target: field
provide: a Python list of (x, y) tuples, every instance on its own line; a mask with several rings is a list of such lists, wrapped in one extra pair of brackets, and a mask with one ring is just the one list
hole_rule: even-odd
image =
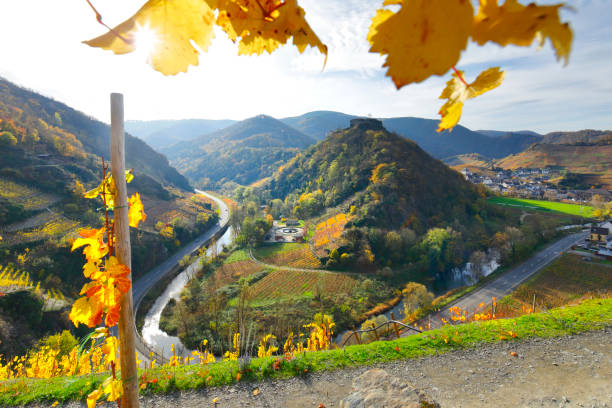
[(259, 281), (252, 286), (251, 291), (252, 299), (257, 303), (263, 301), (273, 301), (279, 299), (311, 297), (318, 291), (320, 293), (350, 293), (358, 281), (348, 275), (337, 273), (324, 273), (292, 271), (275, 270)]
[(256, 258), (266, 263), (281, 266), (285, 266), (298, 268), (315, 269), (321, 267), (321, 263), (313, 254), (308, 244), (287, 243), (262, 246), (257, 249), (254, 254)]
[(43, 193), (30, 187), (2, 178), (0, 178), (0, 197), (5, 199), (13, 203), (21, 205), (27, 210), (41, 210), (51, 205), (60, 200), (59, 197), (49, 194)]
[(593, 212), (593, 208), (589, 206), (584, 206), (576, 204), (553, 202), (548, 201), (524, 199), (505, 197), (493, 197), (488, 200), (494, 204), (523, 208), (527, 210), (550, 211), (588, 218), (592, 217)]
[(536, 296), (536, 311), (540, 308), (548, 309), (563, 306), (581, 299), (590, 295), (597, 297), (607, 297), (612, 289), (612, 266), (584, 261), (580, 255), (574, 254), (566, 254), (556, 260), (528, 281), (520, 286), (502, 302), (509, 305), (515, 309), (532, 306), (533, 296)]

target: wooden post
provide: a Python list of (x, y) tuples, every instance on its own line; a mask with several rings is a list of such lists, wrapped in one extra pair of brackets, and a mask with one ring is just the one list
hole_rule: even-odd
[(355, 336), (358, 344), (361, 345), (361, 340), (358, 332), (355, 332)]
[(535, 313), (535, 307), (536, 299), (536, 295), (534, 292), (532, 306), (532, 312), (530, 313)]
[[(116, 256), (119, 262), (131, 269), (131, 251), (127, 194), (127, 189), (125, 177), (125, 146), (123, 94), (111, 93), (111, 169), (116, 188), (114, 217), (115, 243)], [(123, 383), (123, 393), (120, 404), (122, 408), (139, 408), (138, 393), (138, 379), (135, 354), (134, 322), (132, 288), (122, 297), (119, 324), (119, 340), (121, 375)], [(131, 272), (128, 279), (132, 280)]]
[[(400, 339), (400, 333), (398, 328), (397, 323), (393, 322), (394, 328), (398, 339), (399, 337)], [(393, 320), (395, 321), (394, 313), (392, 311), (390, 315), (391, 316), (391, 320)]]

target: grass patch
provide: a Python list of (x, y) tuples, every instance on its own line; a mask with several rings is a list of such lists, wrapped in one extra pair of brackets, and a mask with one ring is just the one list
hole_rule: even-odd
[(247, 251), (244, 249), (239, 249), (241, 250), (236, 250), (231, 253), (226, 259), (223, 264), (230, 264), (236, 262), (249, 260), (250, 258)]
[(554, 202), (548, 201), (524, 199), (505, 197), (492, 197), (487, 200), (493, 204), (509, 206), (541, 211), (550, 211), (588, 218), (593, 217), (593, 208), (590, 206), (584, 206), (576, 204)]
[[(370, 343), (365, 345), (354, 345), (341, 349), (303, 354), (288, 361), (279, 357), (255, 358), (241, 368), (238, 362), (222, 362), (209, 365), (184, 366), (175, 368), (163, 367), (150, 370), (146, 373), (146, 379), (156, 379), (155, 383), (148, 384), (144, 393), (164, 393), (182, 390), (234, 384), (240, 369), (242, 381), (304, 376), (311, 372), (387, 362), (396, 360), (414, 358), (505, 341), (514, 341), (536, 337), (553, 337), (579, 333), (608, 327), (612, 320), (612, 299), (592, 299), (575, 306), (553, 309), (548, 312), (525, 315), (514, 319), (497, 320), (450, 326), (395, 340)], [(65, 401), (71, 399), (82, 399), (101, 381), (101, 377), (61, 377), (41, 380), (9, 380), (0, 385), (0, 403), (4, 405), (21, 405), (34, 402)], [(516, 333), (516, 339), (508, 336), (508, 332)], [(275, 370), (275, 361), (279, 362)]]
[(294, 251), (297, 248), (306, 244), (290, 243), (277, 243), (273, 244), (266, 244), (259, 247), (254, 250), (254, 255), (257, 259), (268, 258), (278, 254)]

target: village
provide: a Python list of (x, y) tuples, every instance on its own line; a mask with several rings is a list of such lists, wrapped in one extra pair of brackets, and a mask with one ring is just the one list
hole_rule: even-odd
[(464, 167), (460, 172), (467, 180), (475, 184), (482, 184), (490, 190), (501, 195), (523, 198), (553, 201), (560, 201), (584, 204), (593, 201), (594, 196), (598, 196), (605, 202), (609, 202), (612, 198), (612, 193), (608, 190), (600, 188), (593, 188), (585, 190), (575, 189), (565, 189), (557, 186), (551, 181), (562, 176), (561, 170), (546, 168), (522, 168), (511, 170), (496, 169), (485, 174), (478, 174)]

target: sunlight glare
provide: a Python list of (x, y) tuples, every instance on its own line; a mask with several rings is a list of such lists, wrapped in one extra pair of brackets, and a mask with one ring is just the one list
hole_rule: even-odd
[(137, 29), (134, 35), (134, 44), (136, 48), (136, 52), (142, 55), (149, 56), (154, 50), (158, 42), (158, 38), (156, 33), (148, 25), (142, 26), (137, 26)]

